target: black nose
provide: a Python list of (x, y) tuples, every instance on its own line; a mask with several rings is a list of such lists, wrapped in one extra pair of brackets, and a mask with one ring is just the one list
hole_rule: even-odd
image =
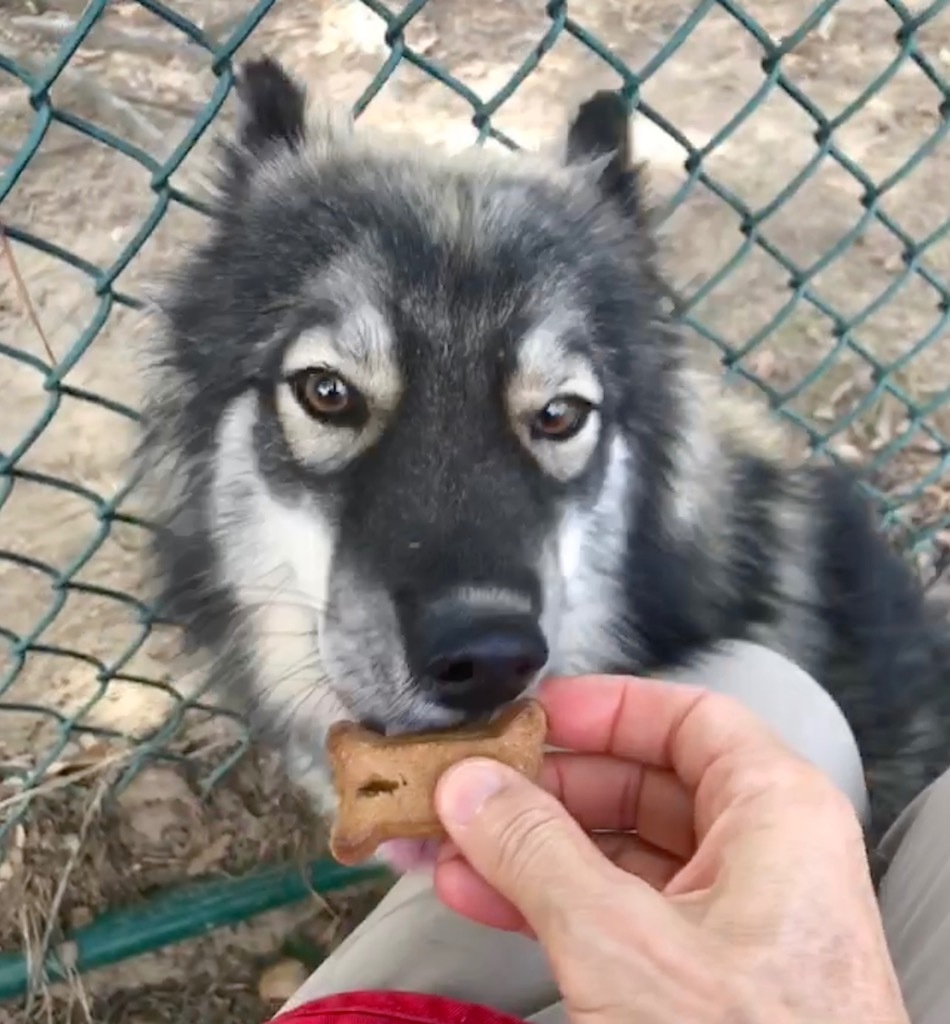
[(548, 660), (548, 647), (539, 625), (533, 617), (506, 613), (493, 615), (482, 610), (475, 614), (463, 608), (454, 608), (431, 621), (422, 661), (425, 678), (436, 699), (445, 706), (474, 714), (487, 713), (520, 696)]

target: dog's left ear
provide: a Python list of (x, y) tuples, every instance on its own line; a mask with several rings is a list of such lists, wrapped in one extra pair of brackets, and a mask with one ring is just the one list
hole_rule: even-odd
[(580, 106), (568, 130), (566, 164), (583, 167), (599, 190), (605, 202), (610, 203), (635, 230), (644, 259), (643, 266), (659, 294), (663, 296), (674, 313), (684, 308), (683, 299), (657, 269), (655, 264), (656, 248), (652, 220), (644, 185), (644, 170), (634, 162), (630, 118), (624, 101), (618, 93), (604, 90), (595, 93)]
[(258, 157), (272, 148), (297, 148), (304, 138), (305, 128), (306, 93), (304, 87), (292, 78), (281, 64), (268, 55), (259, 59), (247, 61), (238, 71), (235, 84), (240, 105), (237, 140), (246, 151)]
[(639, 220), (641, 216), (640, 176), (632, 161), (632, 147), (630, 139), (630, 119), (623, 98), (616, 92), (603, 90), (595, 93), (580, 106), (568, 130), (566, 158), (568, 164), (586, 164), (596, 169), (598, 186), (606, 199), (615, 202), (624, 213)]

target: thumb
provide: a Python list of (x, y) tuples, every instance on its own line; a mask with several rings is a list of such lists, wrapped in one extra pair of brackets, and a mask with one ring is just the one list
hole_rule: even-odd
[(580, 909), (597, 907), (617, 882), (615, 867), (605, 859), (574, 820), (554, 797), (502, 763), (484, 759), (469, 759), (451, 768), (442, 776), (436, 791), (436, 809), (448, 834), (473, 869), (517, 909), (542, 943), (563, 934), (564, 923)]

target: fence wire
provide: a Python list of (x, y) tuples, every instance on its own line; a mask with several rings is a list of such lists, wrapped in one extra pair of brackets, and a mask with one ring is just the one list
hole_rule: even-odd
[[(893, 19), (892, 58), (844, 107), (831, 116), (785, 68), (787, 56), (819, 33), (840, 4), (851, 19), (846, 0), (822, 0), (783, 38), (770, 36), (745, 5), (731, 0), (701, 0), (681, 15), (649, 58), (634, 68), (585, 25), (585, 2), (538, 2), (547, 24), (510, 78), (492, 94), (482, 94), (410, 40), (412, 25), (428, 0), (411, 0), (401, 7), (363, 0), (364, 13), (374, 16), (387, 52), (353, 108), (361, 116), (401, 65), (412, 64), (467, 104), (478, 144), (491, 140), (516, 149), (520, 142), (497, 126), (498, 114), (561, 39), (570, 37), (600, 59), (631, 107), (685, 151), (681, 184), (659, 213), (666, 219), (697, 190), (705, 190), (739, 217), (734, 250), (722, 265), (680, 296), (683, 322), (716, 352), (725, 372), (759, 388), (778, 416), (788, 420), (817, 454), (841, 455), (835, 445), (882, 399), (901, 409), (898, 428), (871, 453), (866, 479), (886, 526), (896, 528), (909, 555), (938, 549), (950, 526), (950, 506), (931, 499), (948, 486), (950, 386), (943, 379), (922, 399), (904, 384), (907, 369), (947, 333), (950, 322), (950, 276), (941, 276), (930, 257), (950, 234), (950, 209), (934, 204), (925, 232), (913, 232), (888, 210), (888, 196), (942, 144), (950, 126), (950, 52), (920, 42), (949, 21), (948, 0), (917, 4), (878, 0)], [(41, 58), (7, 51), (0, 27), (0, 85), (14, 84), (31, 109), (26, 136), (14, 141), (6, 130), (0, 139), (6, 163), (0, 182), (1, 268), (0, 315), (42, 319), (42, 310), (31, 309), (29, 275), (19, 273), (14, 253), (32, 249), (82, 274), (95, 310), (68, 350), (57, 355), (21, 348), (7, 335), (0, 340), (0, 382), (11, 372), (31, 371), (42, 407), (27, 431), (0, 452), (0, 581), (12, 568), (40, 575), (47, 581), (45, 612), (27, 629), (0, 622), (7, 658), (0, 660), (0, 737), (17, 715), (43, 719), (52, 738), (39, 749), (0, 765), (0, 835), (8, 836), (53, 765), (59, 765), (77, 736), (84, 744), (124, 739), (122, 731), (90, 723), (89, 712), (119, 684), (148, 687), (167, 697), (169, 707), (160, 728), (134, 740), (125, 767), (132, 774), (147, 758), (187, 756), (172, 744), (188, 711), (224, 714), (194, 698), (184, 699), (171, 678), (138, 673), (129, 667), (157, 624), (144, 595), (82, 580), (82, 571), (116, 529), (148, 530), (147, 519), (124, 508), (133, 480), (104, 492), (73, 477), (55, 476), (31, 464), (31, 451), (67, 401), (96, 404), (131, 422), (139, 418), (135, 407), (70, 382), (71, 373), (90, 353), (104, 327), (124, 308), (138, 309), (142, 299), (121, 287), (120, 277), (174, 207), (205, 210), (199, 196), (172, 180), (194, 146), (206, 135), (233, 88), (237, 53), (276, 6), (274, 0), (261, 0), (244, 13), (210, 29), (159, 0), (92, 1), (74, 15), (39, 13), (29, 4), (8, 3), (3, 17), (55, 41), (55, 51)], [(199, 58), (215, 81), (208, 97), (169, 154), (159, 160), (133, 133), (109, 129), (55, 99), (57, 82), (72, 71), (95, 89), (95, 62), (73, 69), (80, 49), (97, 29), (107, 47), (112, 14), (123, 15), (145, 11)], [(26, 215), (8, 216), (4, 205), (55, 126), (64, 126), (132, 160), (148, 180), (153, 205), (115, 259), (104, 264), (41, 233)], [(737, 40), (757, 46), (761, 79), (758, 88), (701, 146), (644, 97), (643, 90), (713, 11), (729, 16)], [(805, 165), (764, 204), (754, 204), (711, 171), (712, 157), (732, 140), (760, 106), (776, 93), (784, 94), (813, 124), (813, 151)], [(886, 177), (872, 175), (837, 140), (841, 128), (873, 106), (881, 91), (908, 65), (932, 85), (931, 128), (919, 145)], [(860, 186), (852, 228), (825, 250), (797, 259), (771, 239), (768, 222), (829, 161)], [(59, 564), (32, 555), (4, 514), (18, 489), (25, 486), (67, 493), (90, 508), (97, 527), (81, 553)], [(746, 337), (730, 336), (702, 315), (702, 303), (752, 254), (765, 255), (786, 277), (787, 299), (765, 324)], [(835, 306), (814, 284), (820, 274), (873, 231), (889, 233), (900, 250), (887, 285), (857, 312)], [(76, 593), (125, 606), (136, 625), (133, 639), (111, 660), (50, 638), (51, 628)], [(794, 380), (775, 383), (753, 357), (802, 308), (813, 310), (826, 326), (828, 344), (821, 359)], [(931, 315), (926, 330), (904, 339), (899, 355), (883, 357), (862, 342), (859, 329), (912, 282)], [(53, 663), (84, 663), (96, 682), (83, 701), (65, 711), (17, 693), (17, 680), (39, 654)], [(794, 401), (847, 358), (849, 366), (861, 365), (870, 382), (861, 397), (829, 422), (803, 413)], [(220, 753), (207, 779), (209, 786), (240, 756), (249, 739), (236, 718), (237, 738)], [(898, 464), (913, 471), (890, 472)]]

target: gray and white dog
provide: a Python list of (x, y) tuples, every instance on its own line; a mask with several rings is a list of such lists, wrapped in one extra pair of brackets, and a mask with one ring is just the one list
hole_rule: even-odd
[(169, 615), (211, 660), (214, 681), (286, 754), (288, 764), (333, 814), (321, 750), (328, 726), (346, 716), (390, 732), (448, 725), (489, 715), (551, 673), (668, 672), (728, 637), (757, 640), (789, 656), (818, 679), (839, 703), (855, 731), (867, 768), (875, 836), (950, 759), (950, 646), (946, 621), (929, 607), (911, 571), (884, 541), (854, 481), (839, 469), (787, 463), (771, 422), (689, 368), (681, 338), (665, 313), (623, 103), (614, 94), (598, 92), (577, 110), (558, 158), (477, 149), (452, 156), (411, 140), (384, 141), (345, 122), (307, 118), (305, 91), (266, 57), (242, 66), (238, 90), (242, 107), (237, 137), (225, 145), (211, 235), (185, 258), (159, 303), (164, 328), (151, 349), (143, 456), (157, 497), (155, 553)]

